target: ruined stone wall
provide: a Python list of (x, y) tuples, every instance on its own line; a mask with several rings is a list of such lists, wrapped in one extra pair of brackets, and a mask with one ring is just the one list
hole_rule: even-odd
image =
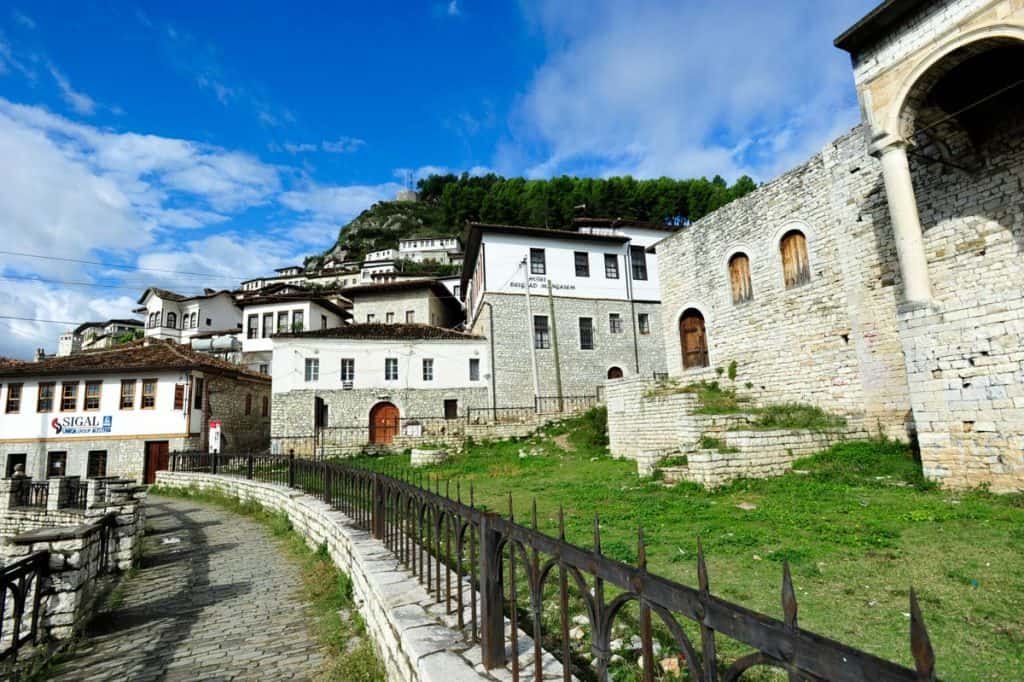
[[(878, 162), (867, 154), (864, 131), (859, 128), (832, 143), (810, 161), (668, 238), (657, 246), (662, 271), (663, 327), (669, 373), (686, 382), (706, 376), (706, 370), (683, 370), (678, 322), (686, 308), (697, 308), (705, 318), (711, 368), (724, 367), (736, 360), (739, 386), (747, 385), (767, 402), (808, 402), (833, 412), (865, 415), (892, 436), (906, 438), (909, 430), (907, 390), (896, 317), (898, 294), (894, 245), (888, 227), (885, 200)], [(806, 235), (811, 274), (809, 283), (788, 289), (784, 286), (780, 240), (789, 229), (798, 229)], [(728, 270), (728, 259), (739, 251), (749, 257), (753, 294), (752, 300), (734, 305)]]
[[(235, 451), (247, 451), (264, 449), (269, 445), (271, 424), (270, 411), (265, 417), (262, 412), (262, 402), (264, 397), (272, 402), (270, 381), (262, 382), (208, 375), (207, 380), (207, 406), (205, 415), (207, 424), (209, 419), (221, 420), (221, 449), (226, 452)], [(251, 396), (251, 408), (249, 414), (245, 413), (246, 395)], [(207, 431), (209, 427), (204, 424), (203, 432)]]
[[(563, 396), (593, 396), (605, 385), (610, 367), (620, 367), (624, 377), (640, 375), (650, 377), (656, 372), (665, 372), (664, 346), (661, 340), (661, 306), (656, 303), (603, 299), (587, 299), (555, 296), (551, 299), (542, 294), (531, 296), (531, 314), (548, 316), (550, 328), (555, 325)], [(484, 293), (484, 302), (493, 305), (494, 330), (490, 329), (490, 311), (483, 304), (472, 331), (494, 339), (493, 370), (496, 382), (497, 407), (516, 407), (532, 404), (534, 393), (532, 362), (530, 349), (533, 342), (533, 326), (524, 295)], [(553, 333), (551, 348), (536, 350), (540, 396), (557, 396), (554, 341)], [(579, 320), (582, 316), (593, 319), (594, 349), (580, 349)], [(637, 334), (637, 315), (647, 314), (651, 328), (648, 334)], [(609, 313), (618, 313), (622, 321), (622, 333), (610, 333)], [(552, 299), (555, 311), (553, 324), (551, 312)]]

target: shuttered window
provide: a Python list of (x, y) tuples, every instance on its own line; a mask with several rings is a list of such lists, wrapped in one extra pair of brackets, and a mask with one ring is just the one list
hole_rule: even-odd
[(741, 253), (737, 253), (730, 258), (729, 263), (729, 272), (731, 284), (733, 303), (737, 304), (749, 301), (753, 298), (752, 286), (748, 255)]
[(783, 266), (784, 282), (787, 289), (805, 284), (810, 281), (810, 267), (806, 239), (803, 233), (797, 230), (787, 232), (782, 239), (780, 245)]
[(176, 384), (174, 388), (174, 398), (173, 409), (176, 411), (184, 410), (185, 404), (185, 384)]

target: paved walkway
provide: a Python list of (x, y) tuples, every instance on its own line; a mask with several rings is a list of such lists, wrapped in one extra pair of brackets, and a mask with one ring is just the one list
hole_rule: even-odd
[(123, 584), (123, 604), (95, 621), (71, 659), (55, 671), (50, 680), (258, 680), (313, 679), (323, 660), (321, 651), (309, 632), (306, 606), (295, 596), (299, 583), (299, 571), (260, 524), (226, 511), (185, 500), (150, 497), (147, 503), (148, 524), (154, 532), (148, 536), (142, 569)]

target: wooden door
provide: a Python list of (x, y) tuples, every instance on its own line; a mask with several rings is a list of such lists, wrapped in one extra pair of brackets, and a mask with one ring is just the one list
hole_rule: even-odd
[(458, 403), (457, 399), (444, 399), (444, 413), (446, 419), (456, 419), (458, 416)]
[(390, 444), (393, 440), (398, 431), (399, 421), (399, 412), (397, 407), (391, 403), (386, 402), (375, 405), (370, 412), (370, 443), (375, 444)]
[(146, 442), (144, 473), (145, 484), (150, 485), (156, 483), (156, 472), (162, 470), (167, 470), (169, 466), (169, 449), (167, 441)]
[(704, 319), (701, 313), (694, 309), (687, 309), (680, 320), (679, 326), (681, 343), (683, 364), (683, 368), (707, 367), (709, 363), (708, 352)]

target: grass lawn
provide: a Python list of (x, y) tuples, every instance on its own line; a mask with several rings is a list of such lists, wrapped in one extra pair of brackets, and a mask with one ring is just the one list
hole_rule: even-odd
[[(651, 571), (685, 584), (696, 585), (696, 537), (704, 543), (712, 592), (747, 607), (781, 618), (781, 560), (789, 559), (797, 592), (800, 626), (913, 668), (909, 647), (908, 589), (915, 586), (935, 650), (939, 677), (949, 680), (1024, 680), (1024, 496), (997, 496), (982, 491), (955, 493), (938, 490), (922, 479), (919, 466), (903, 445), (885, 442), (852, 442), (796, 463), (803, 472), (768, 480), (739, 481), (712, 493), (685, 483), (670, 489), (655, 481), (637, 479), (635, 463), (611, 459), (602, 443), (601, 422), (594, 414), (552, 426), (529, 440), (471, 444), (464, 453), (426, 471), (442, 480), (461, 481), (464, 500), (472, 482), (477, 502), (505, 514), (508, 494), (512, 492), (517, 519), (529, 519), (530, 502), (536, 498), (541, 528), (555, 535), (559, 505), (565, 508), (569, 541), (591, 547), (593, 516), (600, 514), (604, 553), (625, 562), (635, 560), (637, 527), (644, 527)], [(408, 466), (408, 454), (355, 460), (371, 468)], [(720, 652), (740, 653), (720, 637)], [(753, 510), (739, 509), (743, 502), (757, 506)]]

